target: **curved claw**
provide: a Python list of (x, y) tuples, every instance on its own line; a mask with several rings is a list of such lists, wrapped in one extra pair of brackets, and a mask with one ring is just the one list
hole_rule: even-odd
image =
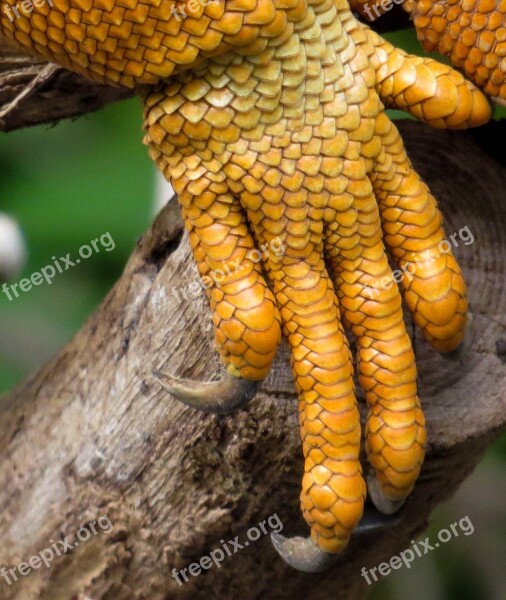
[(255, 395), (260, 384), (260, 381), (249, 380), (233, 377), (227, 373), (221, 381), (211, 382), (203, 382), (181, 379), (154, 369), (152, 374), (163, 388), (186, 405), (205, 412), (215, 414), (227, 414), (243, 406)]
[(271, 540), (274, 548), (285, 562), (292, 567), (300, 571), (311, 573), (322, 571), (326, 569), (338, 560), (342, 555), (328, 553), (322, 550), (309, 538), (305, 538), (300, 536), (288, 538), (278, 533), (271, 532)]
[(453, 351), (442, 353), (442, 356), (447, 359), (455, 361), (460, 360), (469, 350), (472, 346), (474, 342), (475, 338), (475, 332), (474, 321), (471, 313), (468, 313), (467, 318), (467, 322), (463, 340)]
[(372, 533), (376, 533), (390, 528), (398, 524), (401, 520), (401, 515), (397, 514), (391, 514), (389, 515), (379, 511), (375, 508), (371, 506), (366, 506), (362, 518), (354, 532), (356, 535), (366, 535)]
[[(298, 537), (288, 538), (278, 533), (272, 532), (270, 538), (275, 549), (285, 562), (297, 570), (310, 573), (322, 571), (343, 558), (344, 554), (328, 553), (319, 548), (310, 538)], [(365, 535), (378, 532), (396, 525), (400, 520), (400, 516), (389, 516), (382, 514), (372, 507), (366, 506), (361, 520), (354, 531), (354, 535)]]
[(372, 472), (367, 478), (367, 488), (369, 497), (378, 511), (384, 515), (392, 515), (399, 510), (404, 503), (405, 500), (392, 500), (386, 497), (382, 491), (378, 481)]

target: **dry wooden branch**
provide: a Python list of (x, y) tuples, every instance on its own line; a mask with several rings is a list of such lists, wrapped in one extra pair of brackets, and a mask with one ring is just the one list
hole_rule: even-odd
[(131, 96), (132, 92), (127, 89), (95, 84), (78, 75), (62, 69), (57, 69), (51, 73), (51, 77), (41, 78), (49, 63), (30, 56), (18, 49), (5, 39), (0, 37), (0, 131), (9, 131), (38, 124), (55, 122), (64, 118), (75, 117), (98, 109), (108, 104)]
[(108, 535), (101, 533), (9, 586), (0, 579), (0, 598), (10, 600), (89, 598), (105, 600), (188, 598), (361, 599), (367, 586), (359, 574), (362, 566), (369, 568), (403, 549), (426, 525), (430, 510), (453, 493), (475, 466), (485, 448), (505, 425), (506, 365), (501, 354), (506, 336), (506, 298), (503, 289), (506, 249), (505, 172), (490, 152), (491, 141), (504, 139), (500, 124), (478, 139), (473, 132), (438, 132), (407, 121), (400, 128), (416, 165), (441, 201), (448, 235), (468, 226), (475, 239), (472, 245), (461, 244), (454, 250), (467, 278), (477, 334), (473, 348), (461, 363), (450, 362), (430, 350), (417, 333), (415, 341), (420, 375), (420, 391), (429, 426), (429, 453), (417, 487), (403, 510), (401, 523), (389, 532), (352, 544), (343, 563), (318, 576), (294, 572), (276, 557), (267, 536), (180, 587), (171, 576), (171, 569), (184, 567), (237, 535), (244, 541), (246, 530), (276, 512), (288, 531), (306, 531), (299, 513), (298, 499), (302, 462), (297, 423), (297, 406), (285, 347), (280, 351), (272, 374), (248, 409), (226, 417), (205, 416), (174, 401), (151, 379), (151, 368), (161, 368), (182, 376), (206, 379), (220, 371), (213, 347), (210, 318), (203, 295), (195, 298), (190, 283), (197, 280), (176, 202), (171, 202), (137, 246), (119, 282), (73, 340), (39, 372), (0, 400), (0, 565), (11, 567), (25, 561), (64, 535), (75, 541), (76, 530), (102, 515), (108, 515), (115, 529)]

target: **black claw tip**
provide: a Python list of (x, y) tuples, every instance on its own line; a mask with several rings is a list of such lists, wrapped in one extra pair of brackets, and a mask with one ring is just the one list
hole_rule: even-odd
[(366, 506), (362, 518), (353, 533), (357, 535), (365, 535), (386, 530), (398, 524), (401, 520), (401, 516), (398, 514), (386, 514), (371, 506)]
[(274, 548), (287, 564), (300, 571), (311, 573), (319, 572), (326, 569), (338, 560), (341, 555), (328, 553), (322, 550), (309, 538), (299, 537), (287, 538), (280, 534), (271, 532), (271, 540)]
[(233, 377), (227, 373), (221, 381), (213, 382), (198, 382), (190, 380), (183, 380), (157, 370), (153, 370), (152, 374), (163, 388), (186, 405), (208, 413), (219, 414), (227, 414), (245, 405), (257, 392), (260, 382)]

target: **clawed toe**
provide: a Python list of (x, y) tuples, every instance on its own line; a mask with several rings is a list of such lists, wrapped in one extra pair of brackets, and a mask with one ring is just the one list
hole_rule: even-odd
[(271, 540), (275, 549), (287, 564), (296, 569), (303, 572), (312, 573), (322, 571), (326, 569), (339, 560), (342, 555), (328, 553), (319, 548), (310, 538), (306, 538), (299, 536), (288, 538), (278, 533), (271, 533)]
[(181, 379), (154, 369), (152, 374), (163, 388), (180, 401), (193, 408), (214, 414), (227, 414), (245, 405), (257, 392), (260, 382), (233, 377), (227, 373), (222, 380), (214, 382), (200, 382), (189, 380)]
[(404, 503), (405, 500), (392, 500), (386, 497), (381, 488), (375, 475), (371, 473), (367, 478), (367, 485), (369, 497), (378, 511), (384, 515), (392, 515), (399, 510)]
[[(390, 528), (396, 525), (400, 522), (401, 518), (400, 514), (387, 513), (372, 506), (366, 506), (361, 520), (356, 528), (354, 533), (358, 535), (365, 535), (379, 532)], [(403, 502), (402, 501), (396, 510), (399, 509)]]
[[(287, 564), (300, 571), (311, 573), (322, 571), (346, 557), (346, 552), (336, 553), (325, 552), (314, 543), (311, 538), (306, 538), (299, 536), (288, 538), (278, 533), (271, 533), (271, 540), (275, 549)], [(394, 526), (400, 522), (400, 515), (392, 516), (380, 513), (372, 507), (366, 506), (362, 518), (353, 534), (359, 536), (376, 533)]]

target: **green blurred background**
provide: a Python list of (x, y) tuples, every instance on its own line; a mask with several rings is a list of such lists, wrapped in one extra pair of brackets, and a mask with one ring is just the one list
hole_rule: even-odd
[[(75, 255), (81, 246), (109, 231), (116, 245), (114, 251), (95, 253), (76, 267), (56, 277), (51, 286), (44, 284), (10, 302), (0, 293), (0, 392), (7, 390), (55, 354), (72, 336), (93, 311), (121, 273), (138, 237), (144, 232), (154, 215), (155, 170), (142, 143), (140, 102), (133, 98), (77, 120), (63, 122), (54, 127), (37, 127), (0, 136), (0, 210), (17, 218), (25, 236), (29, 252), (28, 264), (16, 281), (51, 263), (53, 256)], [(372, 600), (454, 600), (506, 600), (506, 579), (503, 572), (506, 555), (505, 472), (506, 441), (504, 437), (488, 451), (483, 462), (454, 498), (436, 511), (429, 535), (434, 539), (437, 531), (468, 515), (475, 528), (474, 534), (451, 539), (445, 546), (415, 561), (410, 569), (403, 568), (389, 575), (371, 589)], [(415, 53), (422, 54), (411, 30), (387, 35), (392, 42)]]

